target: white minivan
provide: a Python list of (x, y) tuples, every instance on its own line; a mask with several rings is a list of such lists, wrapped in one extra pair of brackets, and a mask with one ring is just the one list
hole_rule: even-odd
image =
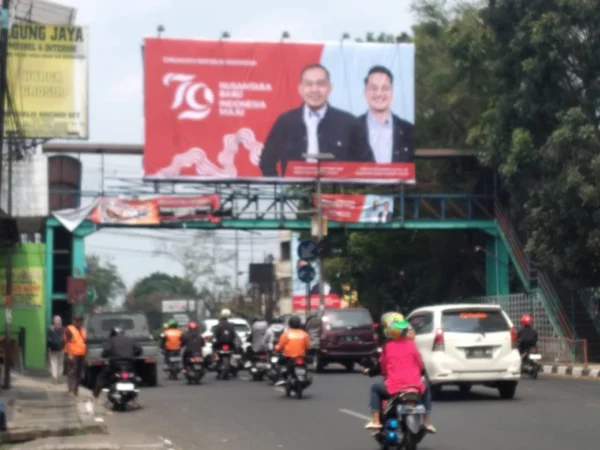
[(483, 385), (498, 389), (501, 398), (510, 399), (514, 397), (521, 372), (521, 359), (517, 346), (517, 331), (508, 316), (499, 305), (485, 304), (448, 304), (418, 308), (406, 317), (416, 332), (415, 341), (421, 353), (434, 396), (439, 393), (444, 385), (457, 385), (462, 393), (468, 393), (473, 385)]

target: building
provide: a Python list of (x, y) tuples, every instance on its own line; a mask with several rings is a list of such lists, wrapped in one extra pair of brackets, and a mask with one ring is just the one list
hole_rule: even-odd
[(292, 232), (288, 230), (279, 230), (280, 249), (279, 256), (275, 262), (275, 276), (279, 299), (278, 308), (280, 314), (292, 314), (292, 279), (291, 244)]

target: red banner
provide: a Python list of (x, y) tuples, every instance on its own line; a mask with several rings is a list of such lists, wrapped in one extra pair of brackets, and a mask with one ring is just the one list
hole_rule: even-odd
[(318, 155), (327, 154), (327, 161), (322, 163), (321, 178), (335, 182), (384, 183), (415, 183), (414, 150), (414, 49), (413, 44), (310, 43), (278, 43), (163, 39), (150, 38), (145, 41), (144, 53), (145, 119), (144, 168), (145, 177), (150, 179), (224, 181), (230, 180), (283, 181), (313, 181), (316, 177)]
[[(322, 204), (323, 214), (331, 221), (350, 223), (369, 222), (389, 223), (393, 220), (394, 206), (393, 197), (380, 195), (326, 194), (322, 194)], [(316, 195), (313, 199), (315, 207), (318, 205)]]
[[(340, 296), (333, 294), (324, 296), (325, 304), (325, 308), (334, 308), (338, 309), (342, 307), (342, 302)], [(307, 306), (306, 296), (293, 295), (292, 300), (292, 307), (294, 311), (305, 311)], [(320, 295), (311, 295), (310, 300), (310, 310), (315, 310), (319, 309), (320, 305)]]
[(212, 213), (219, 208), (219, 195), (193, 196), (175, 196), (161, 196), (145, 199), (102, 198), (90, 215), (90, 220), (95, 223), (102, 224), (141, 225), (158, 225), (168, 223), (190, 221), (202, 221), (219, 222), (219, 218)]

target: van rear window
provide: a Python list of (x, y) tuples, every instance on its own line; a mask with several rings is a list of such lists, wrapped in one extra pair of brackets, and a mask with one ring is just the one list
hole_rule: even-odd
[(447, 311), (442, 313), (442, 329), (446, 332), (469, 333), (485, 333), (507, 331), (510, 329), (509, 324), (501, 311), (469, 310), (463, 310), (459, 311)]
[(370, 313), (366, 310), (355, 310), (341, 309), (339, 310), (328, 310), (323, 319), (333, 329), (368, 329), (374, 327)]

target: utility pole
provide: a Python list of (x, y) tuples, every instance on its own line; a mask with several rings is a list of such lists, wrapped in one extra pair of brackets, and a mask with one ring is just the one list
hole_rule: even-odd
[(235, 297), (237, 298), (239, 291), (239, 253), (238, 230), (235, 230), (235, 237), (234, 235), (235, 243), (235, 261), (234, 268), (235, 272), (234, 281), (234, 287)]
[[(318, 222), (317, 226), (318, 230), (318, 244), (321, 248), (323, 237), (323, 221), (322, 198), (321, 173), (321, 161), (334, 160), (334, 155), (331, 153), (326, 153), (310, 154), (306, 153), (302, 155), (307, 161), (316, 160), (317, 166), (316, 184), (317, 192), (317, 218)], [(319, 290), (320, 307), (324, 307), (325, 303), (324, 286), (324, 261), (322, 252), (319, 252), (318, 262), (319, 276), (318, 280)]]
[[(0, 157), (2, 157), (2, 152), (4, 147), (5, 121), (5, 109), (7, 85), (8, 40), (10, 16), (10, 0), (2, 0), (2, 28), (0, 32)], [(10, 379), (10, 366), (12, 358), (11, 351), (12, 298), (12, 266), (13, 253), (12, 242), (10, 244), (6, 266), (5, 319), (5, 351), (4, 366), (3, 389), (9, 389), (11, 384)], [(8, 157), (7, 198), (7, 212), (8, 217), (12, 217), (12, 175), (13, 143), (9, 141), (8, 150)]]

